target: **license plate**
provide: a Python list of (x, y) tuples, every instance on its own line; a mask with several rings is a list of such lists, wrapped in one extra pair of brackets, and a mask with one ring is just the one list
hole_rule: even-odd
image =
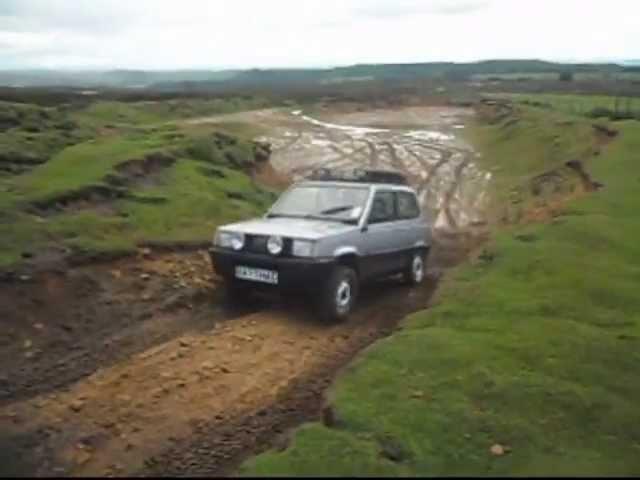
[(236, 276), (238, 279), (269, 284), (276, 285), (278, 284), (278, 272), (274, 271), (238, 266), (236, 269)]

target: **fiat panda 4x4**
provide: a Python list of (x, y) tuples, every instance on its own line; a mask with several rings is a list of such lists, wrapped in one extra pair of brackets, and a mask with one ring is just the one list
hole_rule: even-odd
[(322, 317), (328, 320), (345, 320), (354, 307), (361, 285), (372, 279), (402, 274), (408, 284), (417, 285), (424, 281), (426, 260), (431, 246), (431, 224), (423, 214), (415, 191), (409, 187), (405, 178), (397, 172), (374, 170), (356, 170), (352, 172), (333, 172), (322, 168), (314, 172), (309, 179), (295, 184), (285, 191), (264, 217), (220, 227), (216, 232), (210, 254), (215, 271), (224, 278), (227, 287), (234, 297), (242, 300), (245, 290), (265, 286), (283, 291), (307, 294), (314, 300)]

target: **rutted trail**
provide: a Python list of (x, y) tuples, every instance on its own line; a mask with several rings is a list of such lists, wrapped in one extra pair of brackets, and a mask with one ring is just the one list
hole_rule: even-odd
[[(171, 254), (147, 251), (138, 258), (80, 270), (88, 282), (84, 297), (68, 293), (74, 275), (56, 278), (53, 292), (42, 279), (41, 310), (32, 310), (25, 323), (34, 326), (45, 322), (53, 297), (66, 307), (59, 311), (60, 320), (45, 327), (62, 330), (41, 343), (32, 332), (34, 346), (19, 345), (9, 353), (17, 359), (8, 379), (0, 378), (0, 387), (12, 380), (0, 407), (0, 418), (6, 427), (0, 438), (0, 447), (10, 444), (13, 459), (28, 473), (39, 475), (203, 474), (230, 473), (243, 457), (277, 444), (279, 436), (299, 423), (319, 416), (324, 392), (334, 375), (361, 350), (392, 331), (406, 314), (428, 307), (441, 270), (461, 260), (481, 238), (468, 232), (481, 217), (488, 177), (474, 166), (474, 151), (452, 133), (465, 111), (412, 107), (405, 111), (375, 111), (336, 115), (324, 122), (311, 116), (273, 110), (232, 115), (234, 121), (259, 122), (271, 130), (263, 139), (273, 145), (272, 165), (279, 171), (297, 178), (320, 166), (393, 168), (405, 172), (438, 224), (437, 241), (429, 266), (429, 277), (424, 287), (413, 291), (390, 279), (363, 292), (361, 304), (347, 325), (320, 325), (296, 298), (284, 303), (253, 303), (236, 312), (221, 308), (215, 299), (218, 278), (207, 273), (210, 267), (204, 252)], [(204, 123), (228, 120), (230, 115), (198, 120)], [(75, 354), (64, 351), (77, 341), (81, 349)], [(20, 356), (36, 348), (35, 360)], [(77, 366), (73, 358), (86, 359)], [(173, 271), (183, 262), (179, 275)], [(410, 117), (413, 125), (402, 124)], [(74, 324), (68, 332), (63, 326)]]
[[(256, 313), (238, 316), (216, 324), (213, 317), (210, 325), (160, 344), (96, 372), (66, 389), (56, 390), (0, 408), (0, 416), (7, 425), (4, 439), (20, 446), (21, 436), (28, 432), (28, 441), (40, 447), (28, 453), (36, 469), (30, 473), (43, 476), (55, 474), (106, 475), (126, 473), (187, 474), (224, 471), (245, 455), (248, 448), (263, 448), (269, 445), (273, 434), (319, 413), (325, 388), (334, 374), (359, 351), (379, 338), (392, 332), (401, 316), (427, 306), (437, 278), (432, 276), (422, 290), (413, 291), (393, 282), (380, 284), (364, 295), (362, 306), (347, 325), (327, 326), (317, 322), (304, 306), (298, 303), (259, 305)], [(210, 307), (202, 303), (195, 306), (192, 315), (202, 318)]]

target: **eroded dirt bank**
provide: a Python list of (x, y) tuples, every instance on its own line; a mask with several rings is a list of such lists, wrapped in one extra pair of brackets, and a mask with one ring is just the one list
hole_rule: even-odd
[(217, 280), (204, 251), (165, 253), (143, 249), (138, 257), (43, 274), (0, 285), (0, 314), (8, 332), (0, 341), (0, 420), (5, 472), (41, 475), (122, 475), (126, 474), (187, 475), (228, 474), (246, 456), (274, 445), (284, 445), (287, 430), (320, 414), (324, 392), (336, 372), (367, 346), (394, 331), (405, 315), (428, 306), (442, 271), (462, 260), (482, 239), (482, 201), (488, 177), (474, 167), (474, 152), (454, 134), (469, 111), (417, 108), (405, 111), (352, 112), (312, 116), (299, 112), (267, 111), (240, 115), (241, 121), (260, 121), (271, 129), (265, 139), (274, 145), (273, 165), (280, 172), (296, 176), (315, 166), (392, 166), (408, 173), (437, 222), (437, 244), (430, 260), (428, 281), (421, 289), (411, 290), (390, 279), (364, 291), (360, 306), (349, 324), (327, 326), (317, 322), (301, 300), (269, 301), (258, 299), (233, 309), (221, 303)]

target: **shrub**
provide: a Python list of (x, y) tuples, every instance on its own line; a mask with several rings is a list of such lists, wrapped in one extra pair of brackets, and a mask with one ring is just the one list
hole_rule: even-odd
[(212, 142), (207, 138), (198, 138), (193, 141), (186, 149), (186, 153), (193, 159), (202, 161), (207, 162), (211, 162), (213, 156), (214, 146)]
[(573, 72), (561, 72), (559, 75), (559, 80), (565, 82), (571, 82), (574, 80), (574, 76)]
[(616, 115), (615, 114), (611, 109), (604, 107), (596, 107), (587, 112), (587, 116), (593, 118), (601, 118), (605, 117), (608, 118), (612, 118)]

